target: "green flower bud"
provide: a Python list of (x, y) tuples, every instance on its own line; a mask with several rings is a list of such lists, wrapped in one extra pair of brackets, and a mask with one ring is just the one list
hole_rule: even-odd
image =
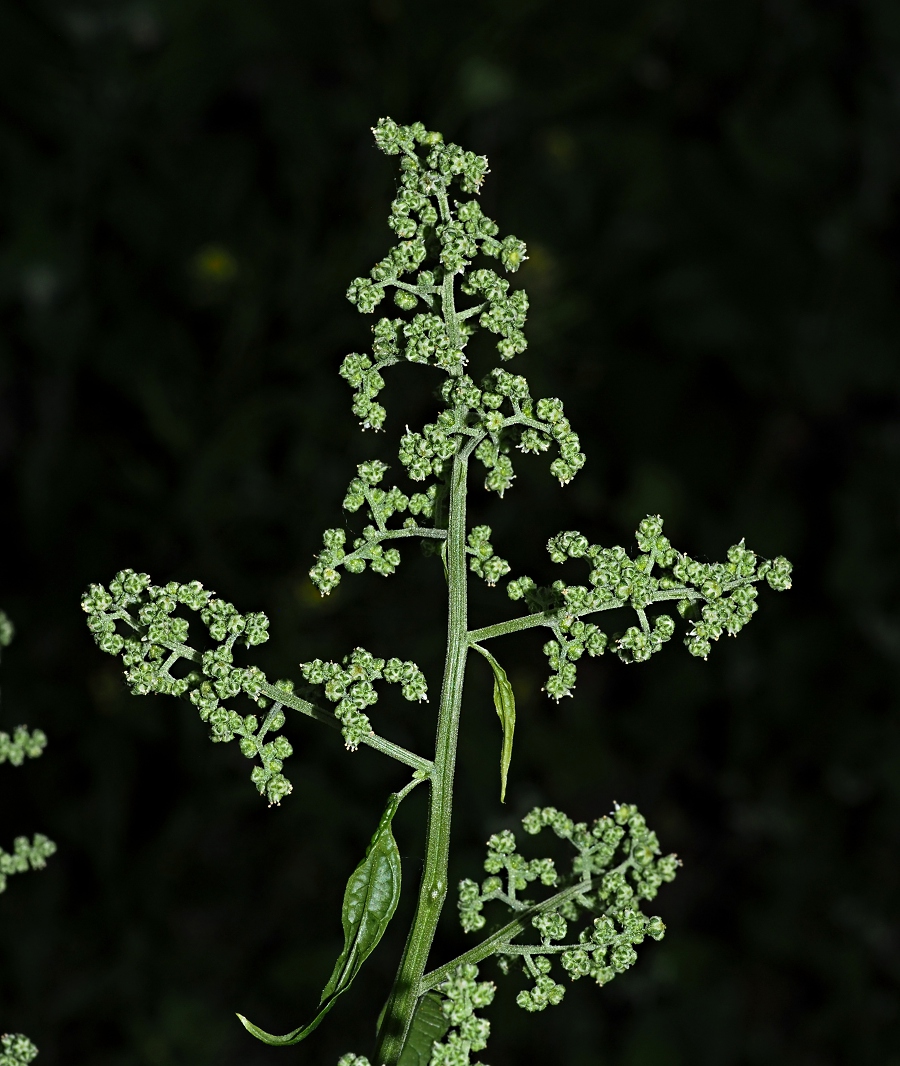
[(342, 726), (342, 732), (347, 750), (355, 751), (363, 738), (371, 735), (373, 731), (369, 720), (367, 716), (358, 712), (354, 712), (345, 719)]
[(657, 863), (657, 870), (663, 881), (670, 882), (675, 878), (678, 867), (682, 864), (674, 854), (670, 854), (659, 859)]
[(279, 773), (274, 773), (267, 781), (265, 787), (267, 797), (270, 805), (280, 805), (282, 799), (291, 793), (293, 789), (292, 785), (286, 777)]
[(501, 248), (499, 256), (501, 262), (506, 269), (511, 272), (516, 272), (527, 257), (525, 243), (511, 235), (504, 238), (501, 243)]
[(573, 980), (586, 975), (590, 972), (591, 962), (590, 957), (584, 949), (579, 948), (567, 950), (563, 952), (560, 957), (561, 964)]
[[(774, 591), (784, 591), (791, 588), (791, 580), (792, 564), (783, 555), (772, 560), (770, 567), (766, 569), (765, 574), (766, 581)], [(762, 566), (759, 573), (763, 572)]]
[(657, 941), (661, 940), (665, 934), (666, 926), (660, 917), (656, 916), (651, 918), (647, 927), (647, 934)]
[(498, 834), (494, 834), (487, 840), (487, 846), (490, 851), (494, 852), (499, 856), (505, 856), (514, 853), (516, 849), (516, 839), (513, 833), (508, 830), (504, 830)]
[[(81, 600), (82, 609), (87, 613), (92, 614), (105, 611), (113, 604), (113, 598), (102, 585), (92, 584)], [(14, 633), (14, 629), (5, 614), (3, 614), (2, 638), (1, 645), (6, 647), (11, 640)]]
[(610, 965), (615, 972), (620, 973), (631, 967), (637, 959), (637, 954), (631, 945), (625, 944), (621, 944), (614, 947), (610, 954)]

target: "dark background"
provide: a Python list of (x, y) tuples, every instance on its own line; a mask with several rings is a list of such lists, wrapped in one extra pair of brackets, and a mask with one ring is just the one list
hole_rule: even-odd
[[(605, 990), (578, 982), (560, 1007), (527, 1016), (512, 1003), (521, 978), (501, 979), (486, 1060), (494, 1064), (565, 1062), (567, 1066), (900, 1065), (897, 825), (900, 770), (898, 563), (900, 444), (897, 196), (900, 176), (900, 6), (893, 0), (454, 1), (181, 0), (10, 4), (0, 5), (0, 491), (4, 537), (0, 601), (19, 629), (3, 660), (0, 728), (43, 726), (51, 742), (40, 762), (0, 772), (0, 841), (42, 830), (60, 845), (46, 872), (12, 879), (0, 903), (0, 1028), (27, 1032), (41, 1048), (41, 1066), (219, 1066), (334, 1061), (347, 1049), (365, 1054), (400, 951), (423, 851), (423, 789), (397, 816), (406, 887), (400, 914), (353, 989), (309, 1042), (293, 1050), (264, 1048), (239, 1029), (235, 1009), (277, 1032), (308, 1019), (340, 946), (340, 896), (389, 792), (407, 776), (373, 751), (345, 754), (337, 736), (302, 718), (291, 722), (293, 796), (271, 811), (255, 793), (236, 745), (212, 747), (194, 709), (173, 699), (132, 698), (88, 634), (78, 600), (85, 586), (130, 565), (159, 581), (198, 578), (243, 610), (267, 610), (274, 634), (257, 659), (274, 676), (296, 676), (300, 659), (339, 657), (357, 644), (419, 660), (437, 691), (442, 651), (441, 579), (434, 562), (408, 549), (396, 578), (350, 577), (324, 602), (305, 577), (324, 527), (340, 523), (342, 491), (361, 458), (391, 457), (398, 432), (430, 416), (430, 372), (403, 366), (389, 377), (387, 435), (361, 437), (336, 367), (347, 350), (365, 350), (371, 319), (358, 316), (342, 294), (394, 241), (385, 224), (397, 166), (375, 150), (368, 130), (381, 115), (424, 123), (491, 159), (485, 209), (529, 245), (531, 258), (517, 278), (530, 293), (529, 350), (513, 364), (538, 394), (562, 396), (589, 458), (584, 472), (561, 491), (540, 459), (520, 460), (515, 488), (499, 504), (475, 488), (472, 517), (494, 525), (497, 551), (540, 580), (559, 577), (542, 548), (549, 533), (579, 527), (595, 542), (627, 544), (639, 518), (660, 511), (676, 547), (712, 561), (743, 535), (758, 553), (795, 561), (794, 590), (763, 594), (753, 626), (699, 662), (675, 641), (648, 665), (627, 667), (608, 657), (582, 665), (576, 698), (556, 705), (543, 696), (542, 632), (510, 637), (495, 647), (519, 694), (519, 726), (506, 809), (497, 800), (498, 731), (484, 666), (472, 665), (462, 732), (452, 878), (479, 875), (483, 839), (540, 801), (587, 819), (634, 800), (685, 866), (656, 902), (670, 933)], [(427, 752), (434, 710), (383, 697), (373, 716), (379, 731)], [(514, 614), (502, 590), (474, 589), (473, 625)], [(436, 961), (464, 948), (450, 896)]]

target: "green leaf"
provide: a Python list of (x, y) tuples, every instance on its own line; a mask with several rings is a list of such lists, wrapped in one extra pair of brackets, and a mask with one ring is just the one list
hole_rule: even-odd
[(478, 644), (470, 645), (490, 663), (494, 676), (494, 686), (493, 695), (495, 707), (503, 728), (503, 740), (501, 752), (501, 802), (505, 802), (507, 777), (511, 759), (516, 716), (515, 700), (513, 692), (505, 671), (491, 654)]
[(392, 794), (364, 858), (348, 881), (345, 891), (342, 913), (342, 921), (345, 939), (343, 952), (337, 961), (331, 978), (323, 991), (320, 1005), (330, 996), (334, 996), (347, 987), (364, 961), (378, 944), (396, 908), (400, 896), (401, 874), (400, 855), (391, 830), (391, 823), (399, 804), (399, 796)]
[(398, 1066), (428, 1066), (431, 1060), (434, 1041), (442, 1040), (450, 1026), (441, 1008), (442, 997), (438, 993), (431, 991), (422, 996), (418, 1002), (402, 1052), (398, 1061)]
[(298, 1043), (316, 1028), (341, 994), (349, 987), (365, 960), (379, 943), (398, 903), (401, 883), (401, 866), (399, 852), (391, 830), (391, 823), (400, 801), (398, 794), (392, 794), (368, 847), (364, 858), (348, 880), (343, 900), (342, 919), (345, 940), (343, 950), (323, 991), (319, 1005), (321, 1009), (311, 1023), (282, 1036), (275, 1036), (264, 1031), (238, 1013), (238, 1017), (249, 1032), (265, 1043), (277, 1046), (286, 1046)]

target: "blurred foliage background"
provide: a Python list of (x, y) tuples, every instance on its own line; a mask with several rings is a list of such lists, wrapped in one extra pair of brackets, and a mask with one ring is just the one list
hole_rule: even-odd
[[(795, 561), (794, 591), (763, 595), (754, 625), (698, 662), (675, 642), (645, 667), (604, 659), (582, 665), (576, 698), (556, 705), (543, 696), (542, 633), (508, 638), (495, 649), (518, 690), (520, 720), (506, 809), (496, 796), (499, 735), (484, 664), (473, 663), (463, 726), (453, 877), (478, 876), (485, 837), (541, 801), (588, 820), (624, 800), (637, 802), (685, 868), (657, 900), (670, 934), (605, 990), (575, 984), (560, 1007), (532, 1017), (514, 1007), (515, 977), (500, 982), (488, 1062), (579, 1066), (898, 1065), (900, 716), (897, 709), (900, 428), (897, 204), (900, 173), (900, 7), (892, 0), (457, 0), (452, 6), (395, 0), (4, 1), (0, 6), (0, 494), (5, 538), (0, 595), (19, 632), (3, 659), (0, 729), (25, 722), (50, 734), (44, 759), (0, 776), (0, 840), (42, 830), (60, 845), (47, 871), (12, 880), (0, 903), (0, 1028), (27, 1032), (41, 1048), (41, 1065), (190, 1066), (334, 1061), (343, 1051), (371, 1052), (373, 1025), (398, 959), (423, 851), (423, 796), (414, 792), (397, 820), (407, 888), (398, 918), (354, 987), (315, 1036), (294, 1051), (262, 1047), (239, 1029), (234, 1010), (280, 1032), (308, 1018), (340, 945), (340, 895), (390, 792), (406, 775), (373, 752), (344, 753), (338, 737), (302, 719), (292, 725), (294, 793), (280, 809), (265, 809), (236, 746), (212, 747), (194, 709), (173, 700), (126, 696), (114, 662), (94, 648), (78, 605), (84, 587), (130, 565), (159, 581), (198, 578), (243, 610), (267, 610), (274, 632), (259, 661), (276, 676), (296, 675), (299, 660), (342, 655), (355, 645), (419, 660), (437, 691), (443, 626), (436, 562), (408, 550), (396, 578), (349, 577), (327, 602), (315, 596), (305, 574), (358, 460), (391, 454), (399, 428), (424, 420), (432, 402), (427, 371), (399, 367), (388, 384), (388, 434), (361, 438), (336, 366), (370, 334), (342, 293), (394, 240), (385, 223), (396, 167), (375, 150), (368, 129), (382, 115), (425, 124), (491, 159), (484, 208), (529, 245), (531, 258), (517, 278), (530, 292), (529, 350), (515, 362), (538, 394), (561, 395), (589, 458), (584, 472), (561, 491), (541, 460), (519, 461), (517, 485), (500, 504), (476, 491), (472, 517), (494, 525), (496, 547), (520, 571), (556, 578), (542, 545), (555, 530), (580, 527), (595, 542), (627, 544), (644, 514), (661, 512), (676, 548), (716, 561), (734, 541)], [(435, 703), (415, 709), (384, 696), (375, 713), (382, 733), (427, 752)], [(474, 625), (514, 613), (502, 590), (475, 589)], [(442, 960), (463, 947), (451, 898), (437, 950)]]

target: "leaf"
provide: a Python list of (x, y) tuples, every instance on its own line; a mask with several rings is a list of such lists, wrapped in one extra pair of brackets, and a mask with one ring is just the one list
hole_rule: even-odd
[(434, 1041), (442, 1040), (450, 1026), (441, 1008), (442, 997), (436, 992), (430, 991), (419, 999), (406, 1041), (398, 1061), (398, 1066), (428, 1066), (431, 1060)]
[(323, 991), (320, 1004), (346, 987), (380, 940), (396, 908), (400, 894), (401, 872), (400, 855), (391, 830), (391, 823), (399, 804), (398, 794), (392, 794), (364, 858), (348, 881), (345, 891), (342, 914), (345, 942), (343, 952), (337, 961), (331, 978)]
[(282, 1036), (275, 1036), (264, 1031), (239, 1014), (239, 1018), (247, 1030), (263, 1042), (274, 1046), (286, 1046), (298, 1043), (316, 1028), (341, 994), (349, 987), (365, 960), (379, 943), (396, 908), (400, 896), (401, 876), (400, 855), (391, 830), (391, 823), (399, 804), (398, 794), (392, 794), (362, 860), (347, 882), (343, 901), (342, 920), (345, 940), (343, 949), (319, 1001), (320, 1010), (311, 1023)]
[(494, 702), (503, 730), (503, 740), (501, 752), (501, 802), (505, 802), (505, 796), (508, 772), (511, 760), (516, 714), (514, 693), (504, 670), (490, 653), (478, 644), (470, 645), (489, 662), (494, 674), (494, 687), (493, 694)]

